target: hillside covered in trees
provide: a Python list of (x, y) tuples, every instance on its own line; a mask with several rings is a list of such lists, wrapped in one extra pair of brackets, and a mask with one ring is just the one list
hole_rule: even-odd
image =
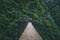
[(60, 0), (0, 0), (0, 40), (18, 40), (19, 37), (24, 30), (29, 20), (29, 18), (32, 18), (32, 22), (36, 29), (43, 39), (44, 40), (60, 40)]

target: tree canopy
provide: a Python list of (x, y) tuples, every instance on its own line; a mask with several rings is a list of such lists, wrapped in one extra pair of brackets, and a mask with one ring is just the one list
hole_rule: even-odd
[(26, 25), (29, 20), (29, 18), (32, 18), (32, 22), (39, 34), (42, 36), (43, 40), (60, 40), (60, 1), (58, 0), (0, 0), (0, 40), (18, 40), (19, 34), (20, 36), (23, 31)]

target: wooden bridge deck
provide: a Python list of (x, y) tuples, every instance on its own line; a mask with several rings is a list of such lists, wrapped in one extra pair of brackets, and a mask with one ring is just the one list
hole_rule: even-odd
[(26, 28), (19, 39), (20, 40), (42, 40), (42, 38), (41, 37), (33, 26), (31, 22), (29, 22)]

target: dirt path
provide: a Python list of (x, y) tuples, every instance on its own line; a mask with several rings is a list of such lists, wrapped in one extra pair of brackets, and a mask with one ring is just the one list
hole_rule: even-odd
[(42, 39), (36, 30), (33, 26), (31, 22), (29, 22), (26, 28), (19, 39), (20, 40), (42, 40)]

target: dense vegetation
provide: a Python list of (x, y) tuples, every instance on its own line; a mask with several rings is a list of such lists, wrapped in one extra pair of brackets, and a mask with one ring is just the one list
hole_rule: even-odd
[(31, 19), (32, 17), (32, 22), (35, 27), (36, 28), (38, 32), (41, 36), (43, 39), (44, 40), (60, 40), (60, 1), (58, 0), (0, 0), (0, 40), (18, 40), (18, 38), (24, 30), (25, 27), (30, 17)]

